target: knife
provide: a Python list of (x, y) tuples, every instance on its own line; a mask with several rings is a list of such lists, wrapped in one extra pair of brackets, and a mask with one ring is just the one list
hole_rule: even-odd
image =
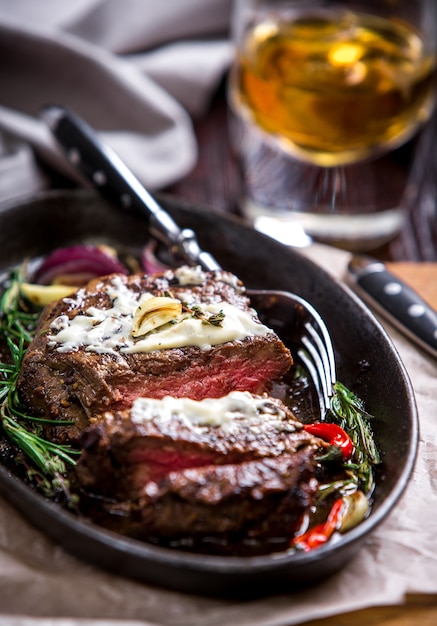
[(349, 262), (347, 278), (349, 283), (359, 296), (394, 325), (409, 338), (414, 341), (432, 356), (437, 358), (437, 311), (430, 306), (416, 291), (388, 270), (384, 263), (366, 255), (354, 254)]

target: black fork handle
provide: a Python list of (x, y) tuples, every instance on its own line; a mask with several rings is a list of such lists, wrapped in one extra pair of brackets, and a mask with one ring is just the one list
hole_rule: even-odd
[(171, 217), (158, 203), (112, 149), (99, 138), (96, 132), (81, 118), (66, 108), (56, 105), (48, 105), (41, 112), (41, 117), (46, 122), (58, 144), (63, 148), (70, 163), (75, 167), (99, 190), (101, 194), (127, 212), (134, 212), (147, 219), (150, 233), (160, 241), (173, 253), (190, 265), (199, 265), (206, 270), (222, 269), (220, 265), (211, 254), (201, 249), (194, 232), (190, 229), (180, 229)]

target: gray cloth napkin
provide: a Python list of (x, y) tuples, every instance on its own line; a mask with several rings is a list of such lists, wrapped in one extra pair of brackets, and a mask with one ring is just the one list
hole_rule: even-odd
[[(409, 374), (415, 391), (419, 411), (421, 436), (417, 462), (407, 491), (389, 516), (369, 537), (357, 556), (342, 570), (331, 578), (300, 592), (279, 595), (247, 602), (227, 601), (182, 594), (153, 587), (110, 575), (74, 559), (36, 530), (5, 502), (0, 500), (0, 626), (140, 626), (269, 626), (289, 626), (311, 620), (378, 605), (402, 604), (407, 593), (437, 594), (437, 551), (435, 547), (437, 532), (437, 432), (436, 426), (437, 398), (435, 391), (437, 364), (391, 328), (387, 326)], [(338, 277), (343, 276), (349, 257), (347, 253), (322, 246), (311, 246), (304, 253)]]
[[(191, 119), (206, 110), (213, 92), (224, 75), (231, 58), (231, 45), (228, 40), (228, 26), (231, 0), (82, 0), (60, 2), (53, 0), (0, 0), (0, 182), (0, 201), (21, 193), (45, 187), (44, 175), (40, 180), (34, 154), (72, 179), (77, 176), (63, 156), (38, 116), (44, 104), (58, 104), (70, 107), (96, 128), (145, 185), (153, 189), (164, 187), (188, 173), (198, 157)], [(21, 141), (19, 164), (16, 158), (17, 141)], [(11, 137), (16, 141), (11, 151)]]

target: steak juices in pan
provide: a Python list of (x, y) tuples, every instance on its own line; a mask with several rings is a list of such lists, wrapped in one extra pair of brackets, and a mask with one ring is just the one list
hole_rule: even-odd
[[(19, 429), (38, 429), (39, 445), (67, 465), (47, 466), (53, 493), (60, 487), (67, 505), (103, 525), (142, 540), (181, 549), (222, 554), (259, 554), (282, 550), (310, 550), (328, 541), (333, 533), (346, 531), (367, 516), (373, 484), (371, 464), (378, 461), (376, 452), (365, 454), (359, 432), (372, 439), (367, 417), (358, 400), (338, 383), (329, 424), (302, 423), (290, 409), (291, 391), (297, 376), (290, 351), (270, 327), (260, 322), (244, 292), (244, 286), (234, 275), (223, 271), (208, 272), (185, 266), (153, 273), (136, 272), (129, 274), (120, 261), (99, 248), (82, 247), (60, 252), (62, 257), (75, 256), (75, 264), (57, 263), (59, 250), (34, 271), (11, 272), (2, 301), (3, 331), (16, 366), (16, 393), (3, 400), (3, 429), (16, 446), (24, 448)], [(33, 336), (18, 340), (28, 348), (14, 355), (12, 325), (14, 313), (39, 316)], [(77, 257), (104, 259), (96, 277), (84, 285), (83, 267)], [(20, 412), (40, 420), (21, 424)], [(32, 314), (31, 307), (54, 298), (52, 302)], [(349, 410), (342, 414), (343, 403), (349, 403)], [(359, 430), (350, 420), (360, 420)], [(3, 383), (10, 381), (3, 371)], [(44, 475), (44, 462), (38, 465)], [(38, 464), (37, 454), (30, 457)]]

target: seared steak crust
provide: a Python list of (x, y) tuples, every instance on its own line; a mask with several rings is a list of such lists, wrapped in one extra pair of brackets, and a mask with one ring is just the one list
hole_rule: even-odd
[(327, 444), (306, 432), (302, 424), (281, 401), (267, 396), (232, 393), (228, 397), (209, 404), (210, 413), (202, 406), (206, 403), (186, 404), (138, 399), (130, 410), (107, 414), (86, 429), (82, 442), (82, 453), (76, 468), (78, 480), (87, 492), (119, 504), (126, 510), (134, 511), (145, 535), (158, 537), (162, 540), (204, 536), (227, 537), (237, 535), (255, 538), (292, 537), (300, 525), (303, 515), (313, 503), (317, 486), (315, 451)]
[(280, 400), (260, 397), (265, 407), (258, 419), (239, 417), (231, 429), (219, 427), (192, 427), (183, 417), (173, 416), (171, 420), (152, 419), (141, 422), (134, 421), (130, 410), (104, 416), (86, 430), (82, 439), (82, 453), (76, 468), (80, 481), (89, 490), (110, 497), (135, 499), (140, 496), (144, 486), (151, 481), (158, 482), (172, 471), (205, 466), (230, 465), (269, 457), (273, 458), (293, 454), (304, 448), (315, 450), (325, 444), (304, 430), (303, 426)]
[(314, 478), (314, 466), (311, 449), (306, 447), (295, 454), (219, 466), (210, 466), (171, 472), (158, 484), (150, 483), (146, 486), (144, 495), (140, 500), (140, 510), (144, 527), (150, 533), (165, 537), (208, 535), (224, 535), (228, 533), (242, 533), (248, 537), (287, 536), (291, 538), (298, 529), (303, 515), (313, 503), (317, 482)]
[(245, 415), (236, 410), (235, 417), (221, 425), (205, 425), (190, 421), (188, 414), (157, 415), (153, 418), (139, 419), (136, 410), (137, 401), (132, 410), (107, 415), (85, 431), (81, 456), (76, 467), (78, 479), (86, 491), (120, 503), (129, 500), (140, 517), (144, 533), (164, 538), (240, 533), (254, 537), (283, 535), (291, 537), (299, 525), (303, 514), (313, 503), (317, 482), (314, 477), (316, 464), (314, 452), (325, 444), (305, 431), (302, 425), (281, 401), (266, 397), (250, 396), (257, 401), (257, 414)]
[[(74, 295), (47, 306), (41, 317), (36, 337), (26, 353), (18, 385), (21, 398), (35, 414), (51, 418), (72, 421), (74, 426), (50, 427), (46, 435), (57, 441), (77, 441), (91, 419), (108, 410), (122, 410), (130, 406), (137, 396), (160, 398), (168, 395), (198, 399), (222, 396), (233, 390), (246, 390), (256, 393), (267, 391), (273, 380), (281, 377), (290, 367), (292, 360), (288, 350), (274, 333), (261, 336), (249, 336), (243, 340), (231, 341), (204, 349), (192, 346), (147, 352), (127, 353), (116, 349), (112, 352), (94, 352), (82, 346), (60, 353), (58, 345), (51, 341), (52, 323), (62, 315), (71, 320), (83, 314), (90, 308), (109, 309), (113, 303), (106, 290), (113, 277), (93, 280)], [(171, 270), (161, 275), (149, 276), (138, 275), (117, 277), (134, 294), (150, 293), (155, 296), (168, 295), (200, 305), (225, 301), (244, 311), (249, 311), (249, 302), (240, 285), (231, 284), (226, 273), (206, 272), (206, 280), (200, 285), (182, 285)]]

